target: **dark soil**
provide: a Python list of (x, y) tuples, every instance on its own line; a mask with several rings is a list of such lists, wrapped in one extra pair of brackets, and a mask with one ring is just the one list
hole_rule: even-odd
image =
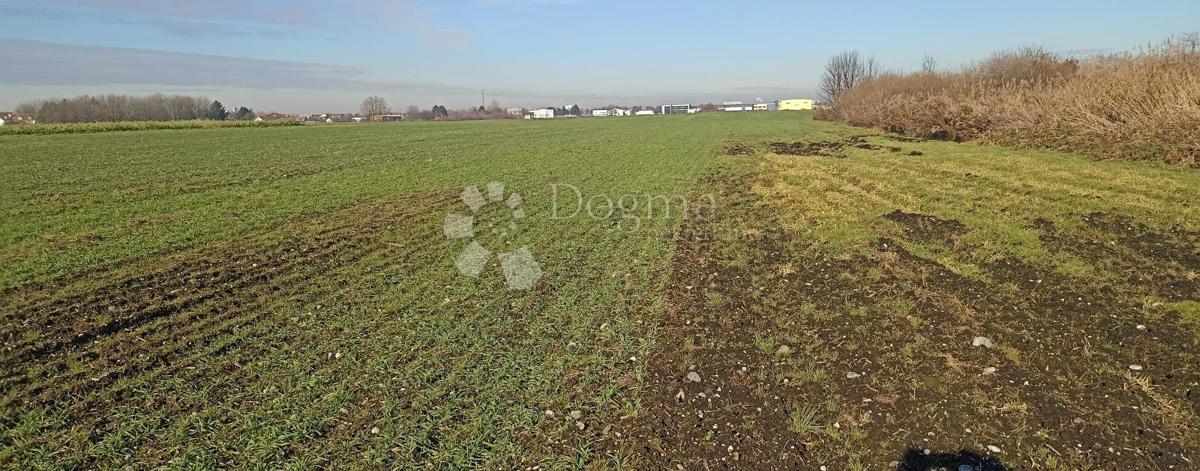
[(813, 142), (799, 141), (790, 143), (778, 142), (770, 144), (772, 152), (783, 155), (804, 156), (844, 157), (842, 150), (846, 144), (841, 142), (833, 141), (817, 141)]
[[(806, 156), (817, 156), (841, 158), (846, 156), (845, 151), (851, 148), (872, 151), (885, 151), (891, 153), (902, 153), (903, 149), (899, 147), (874, 144), (867, 140), (868, 135), (858, 135), (848, 137), (839, 141), (797, 141), (789, 143), (785, 142), (777, 142), (769, 144), (771, 151), (781, 155)], [(917, 151), (912, 151), (906, 155), (923, 155)]]
[(928, 140), (922, 138), (891, 134), (888, 134), (883, 136), (886, 139), (898, 142), (913, 143), (921, 142), (925, 142)]
[(723, 151), (724, 155), (733, 156), (745, 156), (754, 154), (755, 150), (752, 146), (744, 144), (732, 144), (725, 147)]
[[(855, 461), (869, 468), (918, 469), (971, 463), (981, 469), (1026, 469), (1034, 455), (1045, 455), (1072, 469), (1187, 469), (1200, 457), (1200, 438), (1192, 422), (1200, 411), (1200, 350), (1192, 333), (1180, 327), (1173, 313), (1144, 318), (1139, 293), (1164, 289), (1170, 285), (1106, 285), (1067, 277), (1050, 268), (1014, 258), (991, 260), (981, 267), (988, 279), (967, 278), (905, 249), (908, 244), (945, 244), (966, 251), (957, 238), (968, 229), (960, 222), (896, 210), (880, 217), (904, 227), (901, 240), (879, 239), (870, 256), (828, 253), (797, 243), (748, 190), (753, 178), (717, 176), (708, 183), (721, 188), (722, 214), (716, 223), (687, 221), (681, 232), (667, 297), (667, 312), (658, 328), (658, 350), (649, 360), (641, 411), (625, 425), (627, 449), (644, 469), (837, 469)], [(1193, 261), (1180, 236), (1155, 233), (1133, 223), (1092, 216), (1107, 234), (1122, 240), (1115, 250), (1094, 255), (1122, 267), (1150, 259), (1183, 265)], [(740, 227), (754, 227), (738, 237), (718, 237), (718, 227)], [(975, 336), (988, 337), (995, 348), (971, 345)]]

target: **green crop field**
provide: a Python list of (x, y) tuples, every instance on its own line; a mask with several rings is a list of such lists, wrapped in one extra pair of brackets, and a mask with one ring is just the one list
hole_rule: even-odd
[(1019, 469), (1188, 469), (1200, 462), (1200, 176), (1196, 169), (1090, 160), (1062, 153), (908, 139), (811, 119), (810, 114), (762, 112), (659, 117), (126, 131), (91, 134), (0, 135), (1, 464), (14, 469), (207, 468), (666, 469), (921, 469), (964, 454)]

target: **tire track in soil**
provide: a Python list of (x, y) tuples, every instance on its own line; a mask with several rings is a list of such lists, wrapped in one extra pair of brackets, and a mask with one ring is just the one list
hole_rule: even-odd
[[(76, 385), (49, 385), (45, 387), (58, 395), (42, 398), (49, 403), (72, 397), (67, 405), (73, 414), (80, 414), (78, 420), (91, 423), (95, 436), (102, 437), (114, 430), (115, 425), (107, 417), (103, 403), (121, 403), (131, 398), (131, 384), (147, 385), (156, 378), (168, 375), (175, 381), (205, 381), (212, 369), (186, 369), (195, 361), (195, 352), (214, 346), (205, 356), (222, 355), (221, 364), (231, 367), (220, 383), (206, 385), (209, 396), (233, 398), (242, 388), (237, 386), (239, 379), (253, 377), (238, 364), (255, 357), (255, 353), (238, 346), (253, 338), (255, 332), (270, 332), (271, 344), (296, 342), (296, 333), (286, 327), (287, 320), (257, 314), (266, 306), (260, 301), (265, 297), (286, 298), (301, 296), (313, 301), (331, 294), (324, 291), (318, 293), (298, 282), (310, 276), (330, 276), (329, 271), (370, 259), (372, 267), (413, 264), (425, 247), (439, 240), (440, 224), (424, 221), (417, 231), (404, 231), (404, 245), (404, 252), (398, 255), (375, 256), (395, 249), (396, 243), (384, 247), (370, 234), (337, 234), (340, 228), (353, 226), (353, 217), (350, 221), (320, 232), (352, 242), (328, 246), (319, 251), (299, 251), (317, 255), (288, 263), (263, 283), (252, 284), (235, 299), (224, 292), (200, 304), (201, 309), (186, 313), (189, 317), (177, 316), (152, 321), (171, 323), (160, 326), (142, 325), (145, 333), (132, 329), (119, 335), (105, 337), (86, 345), (84, 349), (67, 353), (94, 356), (96, 351), (105, 352), (104, 358), (115, 357), (115, 361), (138, 357), (137, 361), (119, 364), (124, 370), (105, 370), (99, 381), (88, 379), (86, 372), (75, 375)], [(121, 352), (129, 336), (145, 337), (149, 333), (160, 333), (171, 340), (194, 330), (198, 339), (187, 336), (166, 350), (154, 342), (135, 343), (136, 353)], [(536, 309), (550, 302), (554, 292), (544, 284), (534, 289), (537, 294), (520, 306)], [(184, 407), (182, 414), (195, 409), (155, 396), (155, 407)], [(310, 373), (321, 374), (336, 366), (319, 362)], [(381, 318), (365, 321), (383, 328), (390, 319)], [(502, 297), (490, 301), (491, 308), (510, 303)], [(126, 445), (134, 449), (147, 438), (130, 439)], [(321, 216), (339, 221), (346, 220), (343, 214)], [(406, 219), (414, 214), (405, 213), (384, 220)], [(352, 423), (338, 427), (349, 436)], [(391, 212), (370, 208), (370, 212), (391, 216)], [(372, 335), (387, 335), (386, 330), (366, 329), (373, 331)], [(605, 228), (581, 226), (586, 232)], [(218, 331), (205, 327), (220, 322)], [(112, 389), (119, 378), (125, 386)], [(376, 273), (381, 272), (368, 268), (357, 272)], [(231, 407), (240, 407), (238, 403), (222, 402)], [(145, 372), (132, 380), (131, 375)], [(316, 349), (318, 343), (307, 343)], [(95, 365), (99, 359), (88, 359)], [(414, 298), (408, 306), (419, 302)], [(344, 285), (333, 290), (345, 290)]]
[[(419, 194), (393, 200), (372, 201), (285, 226), (293, 235), (278, 243), (234, 242), (221, 247), (192, 250), (172, 258), (168, 268), (119, 280), (96, 290), (50, 304), (57, 309), (39, 310), (26, 318), (42, 318), (50, 330), (56, 328), (53, 319), (67, 318), (84, 310), (94, 315), (110, 306), (129, 306), (131, 312), (115, 321), (91, 325), (81, 332), (60, 328), (49, 339), (7, 346), (18, 355), (6, 355), (3, 361), (8, 376), (1, 380), (6, 401), (54, 390), (72, 395), (80, 385), (91, 391), (114, 382), (120, 377), (156, 368), (185, 352), (203, 346), (194, 344), (194, 336), (204, 337), (211, 342), (240, 327), (260, 321), (258, 307), (272, 297), (306, 295), (304, 279), (365, 258), (371, 254), (388, 248), (377, 237), (406, 219), (449, 206), (456, 196)], [(95, 368), (69, 376), (58, 376), (54, 368), (70, 359), (103, 366), (102, 358), (109, 358), (118, 371), (106, 369), (98, 380), (80, 379), (95, 374)], [(153, 342), (133, 342), (134, 351), (127, 350), (131, 345), (120, 338), (135, 331), (140, 339), (160, 332), (176, 346), (170, 349)], [(49, 383), (30, 384), (30, 370), (16, 365), (46, 364), (40, 372)], [(200, 274), (189, 274), (188, 268), (200, 265)], [(63, 388), (58, 383), (75, 379), (71, 387)], [(113, 348), (122, 353), (116, 358), (107, 351)], [(433, 241), (432, 232), (419, 240)], [(139, 295), (149, 296), (149, 303), (139, 300)]]
[[(620, 437), (627, 448), (646, 469), (762, 468), (767, 469), (795, 469), (806, 464), (803, 438), (789, 429), (789, 405), (779, 397), (761, 398), (754, 378), (772, 359), (754, 346), (754, 334), (762, 323), (751, 314), (745, 298), (752, 290), (747, 274), (732, 274), (722, 268), (716, 252), (723, 235), (714, 220), (690, 217), (679, 230), (671, 280), (667, 284), (667, 308), (659, 327), (655, 353), (648, 359), (646, 384), (641, 408), (633, 423), (623, 425), (626, 436)], [(717, 219), (753, 204), (748, 177), (716, 174), (701, 180), (701, 188), (720, 188), (720, 213)], [(732, 294), (733, 303), (716, 309), (710, 308), (706, 295), (719, 292)]]

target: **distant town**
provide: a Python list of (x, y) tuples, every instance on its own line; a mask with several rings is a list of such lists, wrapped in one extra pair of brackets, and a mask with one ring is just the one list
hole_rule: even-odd
[(643, 106), (627, 106), (611, 105), (592, 108), (582, 108), (576, 104), (535, 108), (503, 107), (494, 99), (489, 106), (451, 110), (438, 104), (426, 110), (412, 105), (402, 112), (393, 111), (384, 98), (376, 96), (365, 98), (358, 113), (328, 113), (294, 114), (274, 112), (257, 112), (247, 107), (226, 108), (221, 102), (199, 97), (164, 95), (137, 96), (107, 95), (30, 101), (20, 104), (15, 112), (0, 112), (0, 126), (93, 122), (209, 120), (224, 121), (295, 121), (311, 123), (348, 123), (443, 120), (453, 121), (499, 119), (539, 119), (642, 116), (723, 112), (788, 111), (811, 110), (821, 105), (811, 98), (793, 98), (770, 100), (757, 98), (752, 101), (730, 101), (700, 104), (684, 103)]

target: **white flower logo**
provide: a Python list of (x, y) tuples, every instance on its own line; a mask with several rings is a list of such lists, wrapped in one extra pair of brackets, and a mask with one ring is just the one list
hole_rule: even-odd
[[(508, 198), (504, 198), (504, 183), (490, 181), (487, 185), (487, 197), (475, 186), (466, 187), (460, 197), (470, 210), (471, 214), (452, 213), (446, 216), (443, 226), (444, 235), (449, 239), (476, 238), (476, 220), (488, 203), (505, 204), (511, 211), (511, 221), (505, 226), (497, 227), (496, 223), (488, 223), (492, 238), (503, 240), (513, 231), (517, 230), (516, 220), (523, 219), (526, 213), (518, 207), (524, 202), (519, 193), (511, 193)], [(526, 246), (516, 250), (502, 253), (498, 256), (505, 279), (510, 289), (526, 290), (532, 288), (542, 276), (540, 266)], [(454, 263), (462, 274), (472, 277), (478, 277), (486, 267), (494, 253), (477, 240), (473, 240), (456, 258)]]

